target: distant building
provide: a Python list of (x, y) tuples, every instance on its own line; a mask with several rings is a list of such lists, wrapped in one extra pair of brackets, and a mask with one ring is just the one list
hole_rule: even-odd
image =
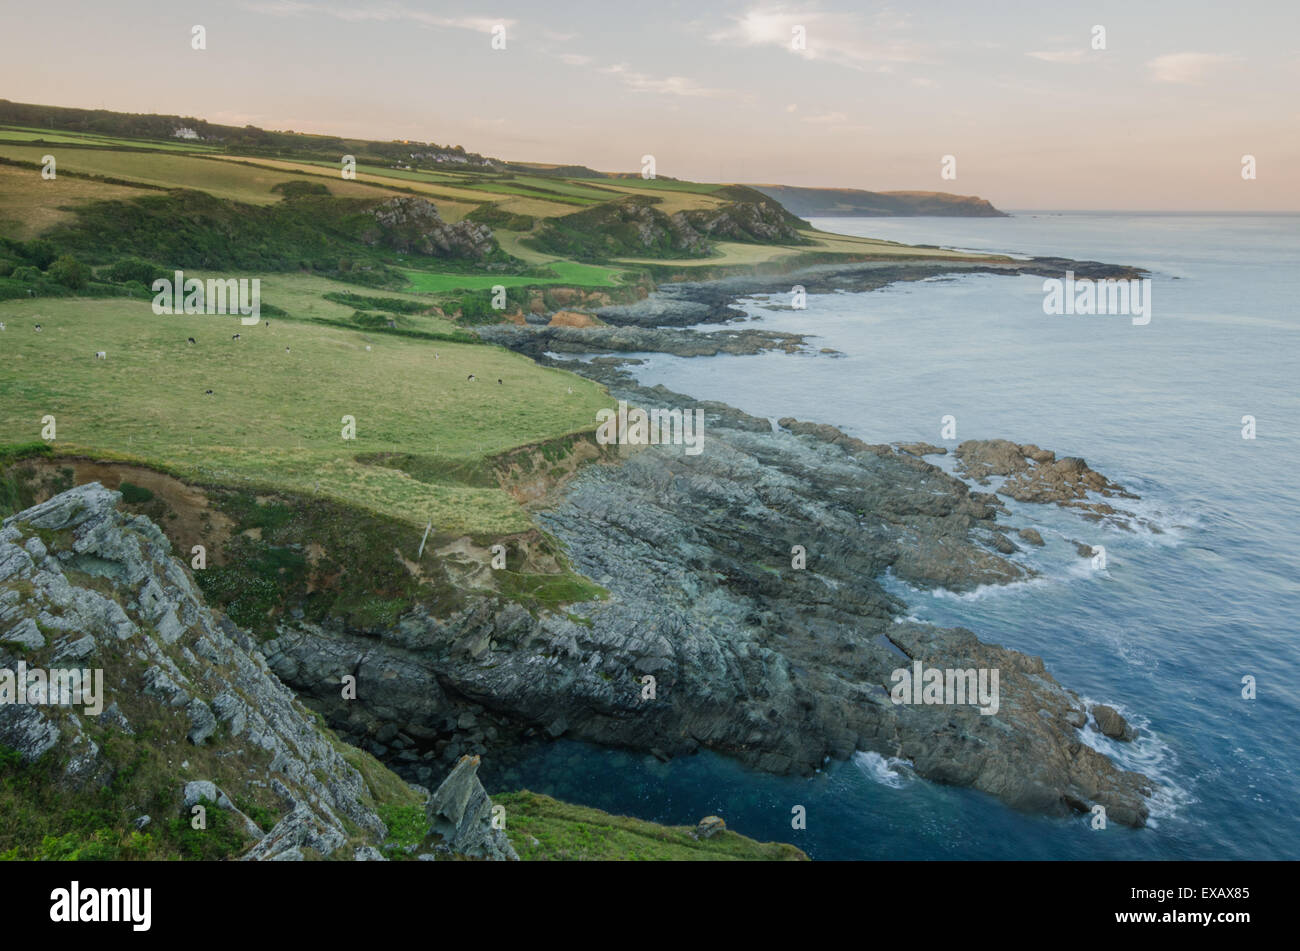
[(200, 136), (194, 129), (186, 127), (182, 127), (175, 130), (173, 134), (175, 138), (191, 140), (197, 140)]

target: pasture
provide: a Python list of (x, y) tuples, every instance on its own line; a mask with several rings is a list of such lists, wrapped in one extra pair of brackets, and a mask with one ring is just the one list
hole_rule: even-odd
[[(211, 158), (187, 155), (84, 148), (60, 150), (52, 147), (0, 144), (0, 157), (40, 164), (43, 155), (54, 154), (58, 169), (163, 187), (201, 190), (218, 197), (251, 204), (271, 204), (281, 200), (281, 195), (272, 191), (272, 187), (283, 182), (302, 181), (304, 177), (259, 165), (217, 161)], [(337, 197), (376, 198), (392, 197), (393, 192), (352, 181), (345, 181), (337, 177), (328, 186)]]
[[(6, 444), (40, 440), (43, 416), (56, 417), (55, 451), (141, 463), (196, 481), (317, 495), (423, 526), (430, 518), (438, 532), (511, 533), (530, 529), (528, 516), (504, 490), (454, 476), (508, 449), (594, 428), (595, 411), (611, 403), (600, 386), (496, 347), (422, 340), (293, 320), (271, 319), (270, 326), (242, 326), (234, 316), (156, 316), (147, 302), (125, 300), (50, 299), (0, 303), (0, 318), (8, 327), (0, 336), (0, 431)], [(413, 455), (427, 472), (450, 473), (444, 478), (416, 478), (396, 469), (357, 462), (359, 455), (391, 452)], [(343, 416), (355, 417), (355, 440), (342, 439)]]

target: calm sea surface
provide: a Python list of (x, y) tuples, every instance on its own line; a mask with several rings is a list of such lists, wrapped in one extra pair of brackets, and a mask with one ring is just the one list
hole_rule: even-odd
[[(692, 824), (705, 814), (721, 814), (732, 828), (759, 839), (791, 841), (818, 859), (1021, 859), (1300, 858), (1300, 491), (1296, 484), (1300, 423), (1300, 216), (1204, 216), (1026, 212), (1007, 219), (817, 219), (824, 230), (926, 244), (1137, 265), (1151, 270), (1153, 310), (1149, 325), (1135, 327), (1128, 317), (1044, 316), (1042, 279), (977, 275), (896, 285), (873, 293), (810, 295), (806, 311), (773, 310), (765, 300), (746, 303), (753, 326), (809, 334), (813, 346), (843, 353), (683, 359), (654, 354), (636, 371), (641, 381), (731, 404), (756, 415), (828, 422), (870, 442), (940, 440), (941, 417), (955, 416), (958, 439), (1005, 437), (1078, 457), (1143, 496), (1137, 510), (1164, 529), (1161, 534), (1098, 528), (1052, 507), (1011, 505), (1015, 524), (1038, 525), (1048, 545), (1023, 556), (1042, 576), (1029, 583), (962, 596), (917, 591), (889, 581), (921, 620), (968, 626), (985, 639), (1041, 656), (1057, 679), (1084, 697), (1118, 707), (1144, 734), (1134, 745), (1093, 741), (1125, 766), (1143, 771), (1160, 783), (1149, 828), (1092, 830), (1087, 820), (1019, 816), (984, 794), (927, 783), (901, 763), (862, 753), (809, 779), (768, 777), (710, 753), (661, 764), (648, 757), (560, 741), (484, 774), (490, 788), (528, 788), (613, 811), (672, 824)], [(1065, 536), (1106, 546), (1107, 568), (1099, 572), (1075, 555)], [(807, 807), (807, 830), (790, 828), (794, 805)], [(1256, 677), (1258, 699), (1241, 699), (1241, 679)], [(1256, 417), (1257, 439), (1242, 439), (1244, 415)]]

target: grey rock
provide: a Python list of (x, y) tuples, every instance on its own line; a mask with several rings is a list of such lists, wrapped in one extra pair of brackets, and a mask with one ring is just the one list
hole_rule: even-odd
[(519, 861), (504, 831), (492, 827), (492, 803), (477, 776), (480, 759), (476, 756), (465, 756), (437, 789), (426, 807), (432, 833), (441, 836), (443, 846), (458, 854), (481, 859)]
[(187, 735), (187, 739), (196, 746), (203, 744), (217, 729), (217, 720), (210, 707), (202, 699), (195, 698), (185, 707), (191, 723), (191, 728)]
[(708, 839), (726, 829), (725, 821), (720, 817), (711, 815), (700, 820), (693, 834), (698, 839)]
[(15, 642), (31, 650), (36, 650), (44, 647), (46, 643), (45, 637), (40, 631), (35, 621), (30, 618), (25, 618), (8, 631), (0, 640)]
[(1108, 737), (1124, 742), (1132, 741), (1138, 735), (1138, 731), (1130, 725), (1122, 715), (1111, 706), (1098, 704), (1092, 707), (1091, 711), (1100, 732)]

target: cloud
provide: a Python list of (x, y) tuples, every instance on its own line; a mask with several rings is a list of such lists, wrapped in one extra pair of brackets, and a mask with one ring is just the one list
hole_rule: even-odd
[(1190, 84), (1200, 82), (1217, 66), (1234, 61), (1235, 57), (1229, 55), (1191, 52), (1162, 55), (1151, 60), (1146, 64), (1152, 79), (1159, 82)]
[(701, 86), (694, 80), (688, 77), (678, 76), (658, 77), (632, 70), (624, 63), (598, 68), (599, 72), (613, 76), (634, 91), (686, 97), (711, 98), (735, 98), (739, 95), (736, 91)]
[(803, 117), (800, 121), (809, 125), (833, 132), (857, 132), (870, 131), (868, 126), (850, 122), (848, 116), (844, 112), (834, 111), (815, 115)]
[(298, 0), (258, 0), (240, 4), (245, 10), (271, 16), (293, 16), (314, 15), (327, 16), (348, 22), (408, 22), (431, 28), (450, 28), (489, 32), (497, 25), (512, 26), (519, 22), (513, 19), (472, 16), (448, 16), (435, 14), (393, 3), (381, 4), (371, 8), (357, 9), (323, 6)]
[[(729, 26), (710, 35), (711, 42), (749, 47), (775, 46), (812, 60), (821, 60), (864, 71), (888, 71), (890, 63), (928, 62), (925, 48), (897, 34), (906, 32), (907, 22), (888, 12), (877, 13), (869, 19), (857, 13), (832, 13), (809, 7), (795, 8), (778, 4), (755, 6), (732, 18)], [(805, 49), (795, 49), (793, 41), (798, 27), (803, 27)]]
[(840, 125), (847, 121), (847, 115), (841, 112), (831, 112), (819, 115), (806, 117), (801, 121), (809, 124), (828, 125)]
[(692, 78), (680, 75), (658, 76), (634, 70), (626, 62), (601, 66), (590, 56), (574, 53), (549, 53), (567, 65), (577, 67), (587, 67), (589, 71), (612, 77), (635, 92), (677, 97), (723, 99), (751, 98), (733, 90), (704, 86)]
[(1088, 59), (1089, 51), (1083, 50), (1063, 50), (1059, 51), (1040, 51), (1030, 52), (1026, 54), (1030, 57), (1053, 63), (1081, 63)]

